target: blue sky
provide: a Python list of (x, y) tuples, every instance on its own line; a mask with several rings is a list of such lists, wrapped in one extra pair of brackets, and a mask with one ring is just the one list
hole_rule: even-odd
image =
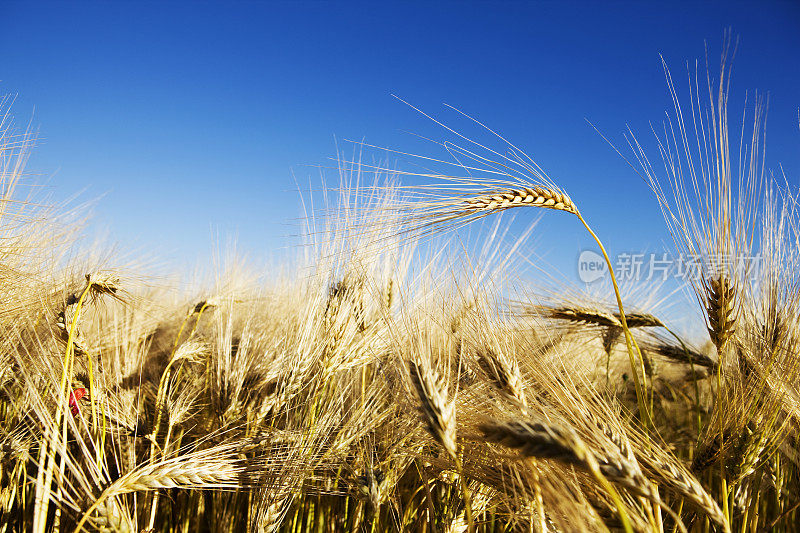
[[(28, 168), (46, 182), (54, 199), (103, 197), (95, 208), (95, 227), (108, 227), (112, 239), (177, 264), (190, 264), (209, 255), (215, 235), (237, 237), (240, 249), (255, 258), (270, 257), (290, 242), (301, 210), (293, 175), (302, 183), (320, 176), (314, 165), (329, 165), (338, 139), (357, 139), (402, 150), (428, 149), (403, 131), (438, 136), (435, 126), (389, 95), (396, 94), (427, 111), (455, 120), (441, 104), (445, 101), (477, 117), (527, 151), (574, 198), (613, 251), (660, 249), (668, 239), (656, 201), (640, 179), (585, 121), (586, 117), (619, 144), (627, 123), (647, 140), (650, 120), (659, 122), (670, 105), (658, 54), (662, 53), (681, 84), (687, 60), (702, 59), (706, 40), (715, 66), (726, 27), (741, 38), (735, 62), (731, 107), (738, 107), (748, 89), (770, 92), (766, 164), (775, 169), (779, 162), (795, 185), (800, 177), (800, 5), (796, 2), (442, 2), (290, 2), (215, 3), (141, 2), (5, 2), (0, 3), (0, 92), (18, 94), (14, 112), (22, 124), (32, 117), (42, 136)], [(574, 268), (578, 252), (590, 244), (575, 222), (559, 214), (544, 219), (536, 238), (537, 251), (563, 272)]]

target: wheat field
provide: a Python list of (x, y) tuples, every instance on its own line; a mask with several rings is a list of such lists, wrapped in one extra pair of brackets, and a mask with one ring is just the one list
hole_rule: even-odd
[[(682, 289), (693, 295), (701, 336), (682, 334), (642, 295), (659, 289), (646, 282), (635, 291), (618, 284), (602, 240), (581, 213), (580, 192), (547, 176), (523, 151), (476, 122), (492, 142), (480, 143), (452, 129), (442, 145), (453, 159), (422, 158), (427, 170), (407, 172), (357, 157), (339, 157), (340, 186), (327, 192), (327, 206), (307, 217), (297, 256), (264, 275), (232, 257), (202, 283), (154, 280), (82, 238), (82, 213), (41, 203), (25, 184), (25, 164), (36, 136), (14, 125), (10, 97), (0, 101), (0, 258), (0, 478), (0, 532), (120, 531), (181, 532), (411, 531), (430, 532), (582, 531), (725, 532), (796, 531), (800, 504), (800, 322), (800, 224), (796, 191), (763, 167), (764, 103), (757, 99), (741, 131), (727, 124), (729, 66), (682, 97), (668, 77), (675, 117), (657, 136), (657, 153), (649, 152), (632, 133), (624, 154), (650, 186), (679, 252), (710, 259)], [(526, 287), (515, 274), (524, 239), (508, 242), (504, 211), (523, 217), (563, 217), (595, 241), (611, 274), (601, 291), (576, 291), (556, 284)], [(458, 229), (469, 224), (483, 243), (477, 250), (458, 246)], [(756, 275), (740, 266), (755, 256), (764, 259)]]

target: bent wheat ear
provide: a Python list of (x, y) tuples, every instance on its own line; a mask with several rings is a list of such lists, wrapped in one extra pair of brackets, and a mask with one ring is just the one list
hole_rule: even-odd
[(92, 298), (96, 298), (105, 295), (109, 296), (120, 301), (123, 301), (120, 291), (120, 282), (119, 278), (112, 274), (107, 272), (94, 272), (85, 274), (86, 284), (86, 289)]
[(621, 456), (615, 461), (597, 457), (588, 449), (578, 435), (570, 428), (562, 428), (536, 421), (510, 421), (506, 422), (490, 421), (478, 425), (487, 439), (518, 451), (525, 456), (557, 460), (565, 464), (578, 466), (587, 470), (606, 491), (615, 503), (626, 532), (631, 533), (633, 531), (628, 514), (619, 494), (609, 481), (610, 479), (627, 488), (636, 488), (638, 493), (640, 484), (642, 495), (652, 494), (646, 480), (640, 482), (641, 474), (628, 466)]
[[(622, 325), (619, 312), (612, 312), (592, 307), (573, 306), (569, 307), (554, 307), (539, 305), (526, 308), (530, 313), (550, 319), (569, 321), (620, 329)], [(625, 319), (629, 328), (655, 327), (665, 327), (664, 323), (652, 314), (639, 312), (625, 312)]]
[(700, 509), (712, 520), (723, 528), (727, 532), (731, 531), (729, 521), (717, 503), (696, 478), (690, 473), (678, 462), (664, 457), (652, 457), (646, 454), (642, 457), (646, 469), (652, 477), (659, 481), (659, 485), (684, 497)]
[[(525, 456), (552, 459), (571, 465), (576, 465), (591, 471), (591, 464), (594, 460), (605, 477), (637, 494), (648, 498), (656, 502), (660, 502), (657, 493), (653, 492), (648, 482), (635, 462), (632, 452), (626, 442), (618, 436), (610, 434), (613, 442), (619, 442), (624, 449), (609, 451), (601, 455), (593, 455), (573, 431), (538, 422), (509, 421), (504, 423), (485, 423), (480, 426), (488, 440), (496, 442), (510, 448), (516, 449)], [(610, 430), (606, 425), (599, 429)]]
[(232, 443), (227, 445), (190, 453), (180, 457), (138, 467), (119, 478), (105, 488), (98, 498), (84, 513), (74, 530), (79, 532), (95, 510), (109, 498), (132, 492), (143, 492), (174, 488), (233, 490), (248, 484), (243, 476), (246, 465), (236, 458), (236, 445)]
[(686, 348), (667, 343), (660, 343), (650, 345), (644, 348), (655, 354), (678, 363), (692, 364), (713, 369), (717, 367), (717, 362), (706, 355), (686, 347)]
[(570, 432), (564, 431), (556, 427), (537, 422), (510, 421), (504, 422), (491, 421), (480, 424), (479, 428), (488, 440), (516, 450), (525, 456), (557, 460), (565, 464), (580, 465), (586, 460), (587, 451)]
[(654, 327), (665, 327), (665, 324), (659, 319), (653, 315), (648, 313), (632, 312), (634, 313), (626, 313), (625, 317), (629, 328)]
[(517, 206), (526, 205), (564, 211), (577, 214), (577, 208), (568, 195), (557, 190), (543, 187), (500, 190), (494, 192), (464, 200), (464, 206), (469, 209), (486, 210), (493, 210), (504, 209)]
[(192, 464), (184, 465), (175, 460), (174, 464), (165, 463), (145, 466), (128, 474), (109, 487), (106, 497), (131, 492), (149, 491), (170, 488), (186, 487), (195, 488), (225, 488), (232, 489), (238, 487), (238, 475), (239, 469), (230, 461), (209, 461), (205, 464)]
[[(622, 325), (618, 317), (611, 313), (598, 309), (579, 307), (557, 307), (537, 306), (529, 310), (535, 314), (550, 319), (591, 324), (622, 329)], [(629, 327), (634, 327), (629, 323)]]
[[(442, 189), (421, 187), (398, 205), (391, 208), (395, 213), (386, 221), (389, 226), (394, 226), (398, 235), (411, 237), (427, 235), (439, 231), (447, 231), (459, 228), (484, 217), (517, 207), (537, 207), (568, 212), (580, 217), (577, 207), (567, 194), (552, 186), (542, 186), (526, 182), (521, 183), (491, 182), (476, 184), (465, 180), (462, 187), (448, 186)], [(449, 180), (461, 184), (463, 180), (450, 178)], [(377, 213), (376, 218), (381, 219), (382, 213)]]

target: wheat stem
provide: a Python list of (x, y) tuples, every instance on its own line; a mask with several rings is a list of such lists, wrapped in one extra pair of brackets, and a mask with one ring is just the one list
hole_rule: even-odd
[(619, 317), (626, 340), (626, 345), (629, 357), (629, 361), (636, 391), (637, 401), (639, 412), (643, 425), (647, 428), (652, 425), (652, 419), (646, 401), (639, 378), (639, 370), (637, 369), (636, 356), (638, 354), (643, 379), (646, 379), (646, 372), (644, 366), (644, 361), (639, 348), (628, 327), (626, 319), (620, 292), (610, 259), (601, 241), (578, 211), (576, 215), (584, 226), (594, 239), (601, 251), (608, 267), (619, 311)]

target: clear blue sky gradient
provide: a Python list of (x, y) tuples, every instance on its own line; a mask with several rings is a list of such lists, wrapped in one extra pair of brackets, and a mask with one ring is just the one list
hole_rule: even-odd
[[(659, 122), (671, 106), (658, 54), (663, 54), (680, 86), (685, 83), (685, 61), (703, 58), (706, 40), (716, 67), (724, 30), (729, 27), (741, 38), (735, 62), (731, 107), (740, 107), (747, 89), (770, 92), (766, 165), (775, 169), (780, 162), (793, 185), (800, 179), (800, 2), (569, 2), (337, 3), (0, 2), (0, 93), (17, 93), (16, 116), (22, 124), (32, 116), (42, 138), (28, 168), (47, 180), (55, 199), (104, 196), (96, 207), (96, 225), (108, 226), (113, 240), (153, 252), (166, 261), (190, 264), (210, 253), (213, 234), (238, 237), (240, 249), (257, 259), (279, 253), (301, 210), (292, 171), (301, 183), (320, 174), (312, 165), (330, 164), (336, 139), (357, 139), (402, 150), (427, 150), (404, 131), (439, 136), (432, 124), (389, 95), (393, 94), (448, 120), (458, 118), (440, 105), (445, 101), (476, 116), (532, 155), (554, 180), (568, 190), (614, 251), (660, 249), (668, 239), (655, 199), (640, 179), (585, 121), (586, 117), (619, 144), (627, 123), (649, 141), (649, 121)], [(590, 244), (574, 220), (556, 213), (542, 222), (536, 249), (561, 270), (573, 270), (578, 252)]]

